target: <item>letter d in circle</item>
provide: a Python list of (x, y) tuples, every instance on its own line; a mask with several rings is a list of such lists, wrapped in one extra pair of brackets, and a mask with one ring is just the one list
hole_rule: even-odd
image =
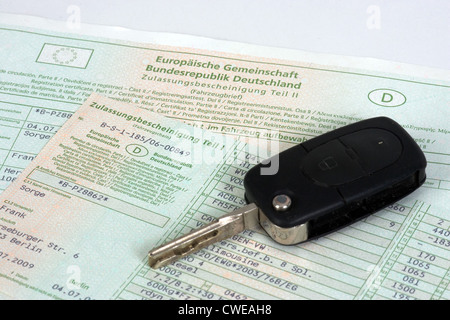
[(129, 154), (133, 156), (139, 157), (143, 157), (147, 155), (148, 155), (149, 152), (148, 149), (141, 145), (135, 144), (129, 144), (131, 145), (127, 145), (125, 149), (127, 152)]

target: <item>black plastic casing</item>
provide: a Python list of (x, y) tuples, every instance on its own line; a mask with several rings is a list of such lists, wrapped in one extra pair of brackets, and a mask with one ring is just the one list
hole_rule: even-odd
[[(343, 227), (367, 216), (395, 202), (409, 194), (422, 185), (426, 178), (425, 169), (427, 164), (423, 152), (409, 134), (395, 121), (386, 117), (377, 117), (352, 124), (321, 135), (278, 154), (279, 167), (276, 175), (261, 175), (262, 164), (257, 165), (247, 172), (244, 181), (247, 202), (256, 204), (272, 223), (282, 228), (289, 228), (308, 223), (308, 239), (315, 238)], [(292, 200), (292, 205), (287, 211), (281, 212), (275, 210), (272, 203), (273, 198), (280, 194), (288, 195)], [(278, 163), (271, 157), (272, 161), (268, 166)]]

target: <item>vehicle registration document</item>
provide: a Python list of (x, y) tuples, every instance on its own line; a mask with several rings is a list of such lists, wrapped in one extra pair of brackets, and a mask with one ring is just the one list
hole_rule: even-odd
[[(68, 32), (64, 24), (38, 19), (0, 15), (0, 232), (0, 297), (4, 299), (289, 299), (450, 299), (450, 210), (447, 203), (450, 192), (450, 79), (449, 72), (374, 60), (309, 54), (179, 35), (142, 33), (106, 27), (84, 27), (83, 32)], [(157, 270), (147, 267), (147, 251), (244, 205), (243, 177), (251, 166), (269, 156), (328, 131), (362, 119), (381, 115), (391, 117), (402, 125), (420, 145), (428, 160), (427, 181), (418, 191), (397, 203), (353, 225), (314, 241), (294, 246), (279, 246), (261, 231), (246, 231)]]

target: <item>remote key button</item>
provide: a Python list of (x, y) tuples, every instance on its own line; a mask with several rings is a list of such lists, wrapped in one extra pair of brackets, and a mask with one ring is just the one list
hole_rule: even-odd
[(399, 139), (393, 134), (387, 130), (376, 128), (368, 128), (340, 137), (339, 140), (345, 145), (353, 150), (356, 154), (362, 167), (368, 175), (386, 167), (396, 162), (402, 153), (403, 147)]
[(320, 185), (325, 186), (335, 186), (350, 182), (364, 176), (365, 172), (358, 163), (358, 158), (351, 153), (347, 152), (346, 148), (337, 138), (312, 150), (307, 154), (302, 163), (302, 167), (304, 174)]

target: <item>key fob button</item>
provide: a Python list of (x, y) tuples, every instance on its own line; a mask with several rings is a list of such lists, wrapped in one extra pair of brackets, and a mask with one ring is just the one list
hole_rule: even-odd
[(311, 150), (303, 160), (301, 166), (304, 174), (314, 181), (316, 184), (324, 186), (337, 186), (358, 179), (366, 174), (359, 164), (357, 157), (342, 144), (337, 138)]
[(399, 139), (392, 133), (386, 130), (377, 128), (369, 128), (346, 135), (339, 138), (344, 144), (355, 152), (360, 161), (361, 167), (365, 170), (368, 175), (386, 167), (396, 162), (402, 153), (403, 147)]

